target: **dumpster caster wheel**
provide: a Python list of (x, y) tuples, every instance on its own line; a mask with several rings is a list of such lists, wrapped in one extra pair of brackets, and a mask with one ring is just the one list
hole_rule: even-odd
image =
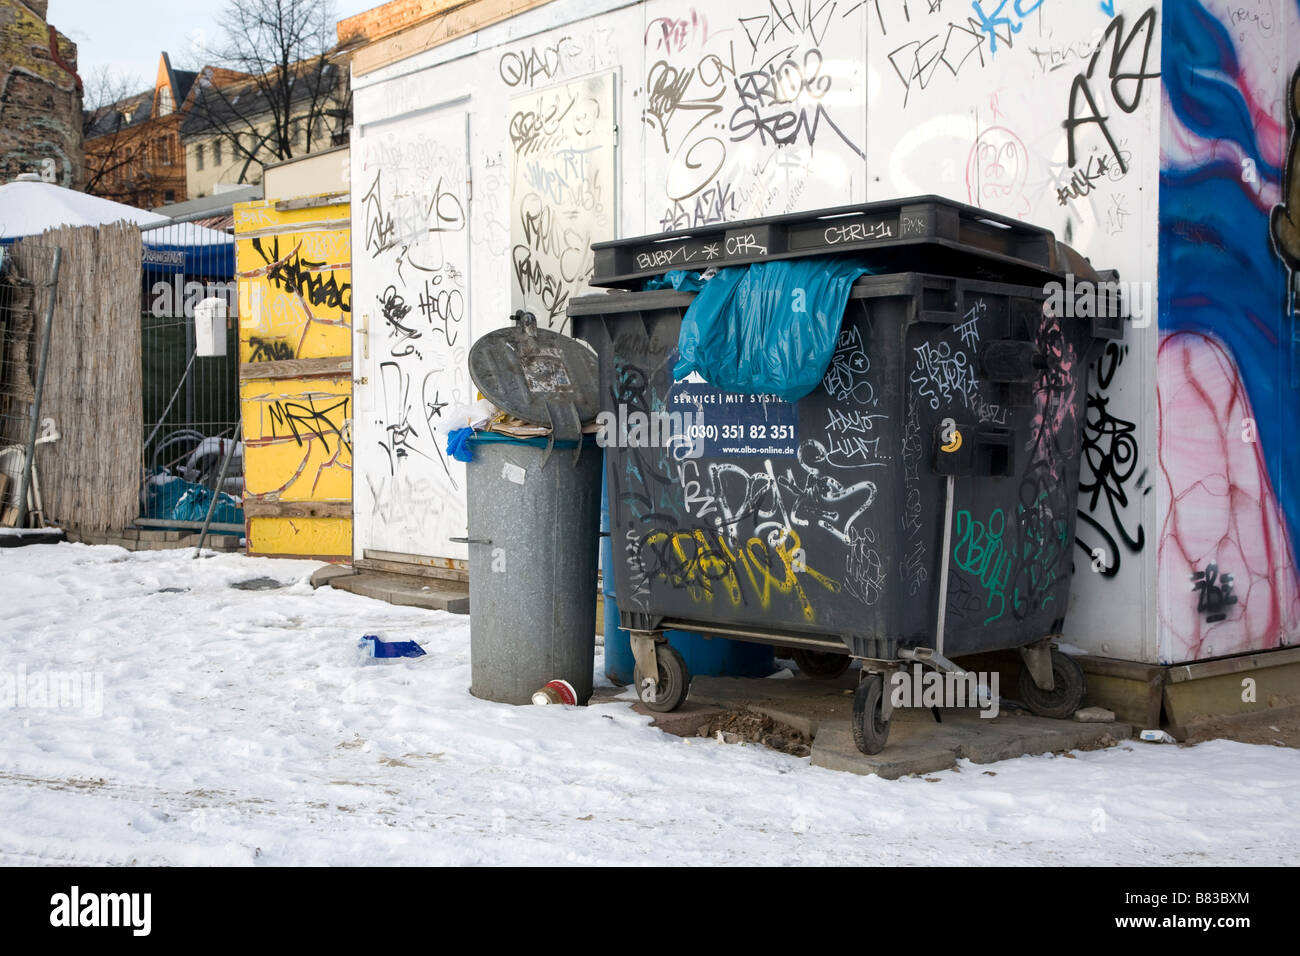
[(859, 684), (853, 698), (852, 725), (854, 741), (858, 749), (864, 754), (871, 755), (879, 753), (885, 747), (889, 734), (891, 722), (883, 718), (884, 677), (877, 673), (865, 677)]
[(1053, 647), (1050, 652), (1054, 685), (1053, 689), (1049, 691), (1038, 688), (1027, 668), (1022, 667), (1018, 684), (1020, 698), (1032, 712), (1040, 716), (1062, 719), (1071, 717), (1081, 704), (1086, 692), (1086, 680), (1083, 670), (1074, 659)]
[(851, 659), (849, 655), (805, 650), (795, 650), (792, 655), (801, 673), (811, 678), (822, 680), (831, 680), (839, 677), (848, 669)]
[(643, 684), (643, 673), (639, 665), (634, 668), (634, 684), (641, 702), (652, 711), (664, 713), (675, 710), (685, 701), (689, 687), (689, 677), (685, 663), (679, 652), (666, 643), (661, 643), (655, 648), (658, 665), (658, 681), (653, 691), (655, 696), (652, 700), (647, 696), (653, 692)]

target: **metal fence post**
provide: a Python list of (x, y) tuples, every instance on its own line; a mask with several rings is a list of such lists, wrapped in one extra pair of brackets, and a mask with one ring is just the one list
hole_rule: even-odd
[(235, 448), (242, 438), (242, 419), (238, 426), (230, 447), (224, 456), (214, 489), (202, 527), (199, 541), (193, 556), (196, 560), (200, 556), (207, 537), (218, 498), (221, 494)]
[(27, 511), (27, 500), (32, 474), (36, 441), (38, 435), (43, 391), (50, 349), (53, 316), (63, 249), (55, 247), (51, 275), (47, 286), (49, 293), (43, 324), (43, 337), (30, 415), (29, 431), (25, 449), (25, 457), (18, 491), (16, 528), (26, 527)]

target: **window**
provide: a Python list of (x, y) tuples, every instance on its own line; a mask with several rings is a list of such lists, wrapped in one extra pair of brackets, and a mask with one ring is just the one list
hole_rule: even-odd
[(313, 141), (318, 141), (322, 139), (323, 135), (323, 124), (321, 119), (318, 115), (312, 122), (311, 136)]
[(174, 190), (165, 190), (164, 193), (164, 202), (171, 205), (175, 200), (175, 194)]
[(196, 170), (203, 170), (205, 167), (205, 148), (203, 144), (198, 144), (195, 151), (196, 165)]
[(212, 144), (213, 160), (215, 166), (220, 167), (223, 162), (223, 143), (221, 139), (215, 139)]
[(301, 146), (302, 130), (301, 124), (295, 122), (290, 129), (290, 145), (296, 147)]
[(160, 117), (168, 115), (174, 111), (174, 104), (170, 87), (164, 87), (159, 91), (158, 106), (158, 116)]

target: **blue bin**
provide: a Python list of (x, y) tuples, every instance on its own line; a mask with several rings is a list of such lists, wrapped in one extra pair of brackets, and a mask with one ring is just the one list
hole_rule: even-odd
[[(691, 676), (767, 677), (776, 670), (774, 650), (770, 645), (737, 641), (719, 637), (708, 638), (698, 633), (667, 629), (664, 633), (670, 645), (681, 654)], [(628, 631), (619, 626), (620, 617), (612, 572), (613, 560), (612, 538), (607, 533), (601, 540), (601, 556), (604, 626), (605, 676), (616, 685), (630, 685), (633, 681), (634, 661)], [(609, 507), (607, 487), (602, 479), (601, 514), (601, 532), (609, 532)]]

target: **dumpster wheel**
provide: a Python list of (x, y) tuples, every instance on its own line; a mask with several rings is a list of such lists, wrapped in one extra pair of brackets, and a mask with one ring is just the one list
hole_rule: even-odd
[(677, 650), (665, 642), (657, 644), (655, 651), (658, 664), (658, 681), (654, 689), (655, 699), (647, 699), (648, 690), (643, 683), (644, 674), (639, 665), (634, 667), (634, 684), (640, 701), (650, 710), (663, 713), (675, 710), (685, 701), (689, 687), (689, 675), (683, 658)]
[(852, 728), (855, 745), (864, 754), (871, 755), (879, 753), (885, 747), (889, 734), (891, 721), (883, 717), (884, 676), (878, 673), (863, 676), (854, 695), (852, 713)]
[(1043, 690), (1036, 685), (1027, 667), (1022, 667), (1018, 683), (1019, 696), (1032, 712), (1040, 716), (1062, 719), (1071, 717), (1081, 704), (1086, 693), (1086, 678), (1080, 665), (1071, 657), (1052, 646), (1050, 653), (1054, 686), (1053, 690)]
[(793, 651), (793, 658), (801, 673), (811, 678), (821, 680), (831, 680), (839, 677), (847, 670), (851, 662), (850, 655), (798, 649)]

